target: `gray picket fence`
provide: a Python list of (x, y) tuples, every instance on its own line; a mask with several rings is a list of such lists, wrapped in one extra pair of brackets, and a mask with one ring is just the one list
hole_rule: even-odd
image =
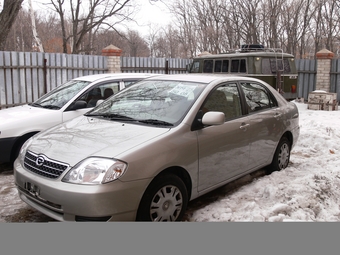
[(316, 85), (316, 81), (317, 65), (316, 66), (317, 61), (316, 60), (304, 59), (296, 59), (296, 64), (298, 72), (298, 97), (303, 98), (306, 100), (308, 99), (308, 95), (310, 92), (315, 90)]
[(171, 74), (186, 73), (186, 66), (192, 62), (192, 59), (188, 59), (166, 58), (161, 58), (139, 57), (121, 57), (121, 72), (143, 72), (150, 73)]
[[(52, 53), (22, 52), (0, 52), (0, 109), (16, 106), (35, 101), (41, 96), (61, 84), (67, 81), (81, 76), (108, 72), (107, 63), (107, 57), (103, 56), (75, 55)], [(186, 72), (186, 66), (193, 60), (185, 59), (147, 58), (121, 57), (121, 72), (145, 72), (170, 74)]]
[(0, 109), (27, 103), (34, 101), (57, 86), (73, 78), (85, 75), (103, 73), (107, 71), (107, 62), (105, 57), (99, 56), (77, 55), (50, 53), (24, 52), (0, 52)]
[[(107, 57), (103, 56), (75, 55), (52, 53), (20, 52), (0, 52), (0, 109), (2, 109), (35, 101), (41, 96), (61, 84), (76, 77), (107, 72)], [(179, 59), (128, 57), (121, 57), (121, 72), (144, 72), (169, 74), (180, 73), (185, 73), (187, 65), (193, 61), (190, 59)], [(317, 60), (296, 59), (298, 74), (298, 97), (308, 99), (309, 92), (315, 90)], [(331, 82), (331, 92), (338, 92), (338, 101), (340, 101), (340, 59), (332, 59)]]
[(337, 93), (337, 101), (340, 102), (340, 59), (333, 59), (331, 65), (331, 70), (330, 74), (331, 74), (330, 88), (330, 92)]

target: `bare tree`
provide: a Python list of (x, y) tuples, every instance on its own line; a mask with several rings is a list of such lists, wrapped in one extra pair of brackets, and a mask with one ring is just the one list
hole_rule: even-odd
[(31, 18), (32, 30), (33, 34), (37, 47), (38, 48), (40, 52), (44, 52), (43, 46), (41, 41), (39, 37), (37, 32), (35, 18), (35, 14), (32, 5), (32, 0), (29, 0), (29, 10)]
[(18, 14), (22, 4), (23, 0), (4, 0), (2, 10), (0, 14), (0, 25), (1, 23), (0, 30), (0, 50), (4, 50), (6, 40), (12, 26)]
[[(90, 0), (86, 1), (78, 0), (70, 0), (66, 2), (65, 0), (50, 0), (52, 5), (53, 10), (57, 12), (60, 18), (62, 34), (63, 34), (63, 47), (65, 54), (67, 51), (67, 44), (70, 42), (72, 53), (77, 54), (83, 51), (88, 51), (91, 49), (82, 49), (81, 47), (86, 37), (90, 34), (89, 41), (91, 42), (94, 30), (98, 29), (98, 27), (104, 24), (112, 27), (117, 23), (129, 18), (130, 13), (128, 10), (129, 6), (128, 4), (133, 0)], [(66, 7), (70, 12), (69, 23), (67, 15)], [(72, 27), (69, 32), (67, 30), (68, 24)], [(107, 20), (114, 17), (116, 20)]]
[(150, 55), (150, 52), (148, 46), (146, 42), (140, 35), (137, 31), (135, 31), (130, 30), (127, 32), (126, 43), (127, 47), (125, 49), (125, 54), (131, 57), (146, 57)]

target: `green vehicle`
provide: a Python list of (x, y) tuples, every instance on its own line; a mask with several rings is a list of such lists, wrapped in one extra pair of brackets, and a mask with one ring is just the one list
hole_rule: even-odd
[(237, 50), (233, 50), (220, 54), (216, 54), (204, 53), (193, 59), (193, 61), (187, 68), (189, 73), (209, 73), (234, 74), (257, 78), (266, 82), (276, 89), (278, 91), (288, 100), (297, 98), (297, 83), (298, 75), (294, 57), (292, 54), (285, 53), (280, 49), (266, 48), (262, 45), (254, 44), (249, 45), (242, 45), (241, 49)]

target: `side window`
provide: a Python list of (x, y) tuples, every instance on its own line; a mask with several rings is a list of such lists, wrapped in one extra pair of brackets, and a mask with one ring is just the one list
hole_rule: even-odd
[(199, 71), (200, 62), (198, 61), (194, 61), (191, 68), (190, 73), (198, 73)]
[(214, 72), (217, 73), (217, 72), (221, 72), (222, 66), (222, 60), (215, 60)]
[(232, 119), (238, 117), (242, 115), (241, 110), (240, 98), (238, 89), (236, 83), (230, 83), (219, 87), (212, 92), (207, 98), (205, 102), (201, 108), (203, 114), (210, 111), (215, 111), (224, 112), (226, 120)]
[(213, 71), (213, 60), (204, 60), (203, 65), (203, 73), (212, 73)]
[(229, 60), (215, 60), (214, 63), (214, 72), (217, 73), (224, 72), (228, 72), (229, 66)]
[(222, 72), (228, 72), (229, 70), (229, 60), (223, 60), (222, 65)]
[(246, 60), (245, 59), (241, 59), (240, 62), (240, 67), (239, 72), (242, 73), (246, 73), (247, 71), (246, 64)]
[(104, 100), (111, 96), (119, 91), (119, 82), (111, 82), (113, 83), (108, 83), (102, 84), (93, 88), (82, 95), (81, 96), (77, 101), (81, 100), (86, 102), (87, 104), (87, 108), (95, 107), (99, 99), (100, 100)]
[(249, 112), (253, 112), (261, 110), (270, 108), (275, 107), (277, 106), (277, 102), (264, 86), (261, 85), (257, 83), (250, 83), (244, 82), (240, 84), (242, 88), (243, 89), (248, 107)]
[(231, 62), (231, 72), (234, 73), (246, 73), (247, 71), (246, 64), (246, 60), (244, 59), (233, 59)]

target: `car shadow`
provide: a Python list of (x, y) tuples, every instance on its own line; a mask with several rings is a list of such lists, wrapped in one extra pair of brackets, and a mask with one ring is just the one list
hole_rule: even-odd
[(266, 175), (265, 169), (261, 169), (249, 174), (248, 174), (225, 185), (204, 195), (189, 202), (185, 213), (182, 220), (186, 222), (192, 222), (191, 218), (194, 212), (207, 206), (210, 204), (220, 200), (220, 199), (233, 193), (243, 186), (250, 183), (258, 178)]

